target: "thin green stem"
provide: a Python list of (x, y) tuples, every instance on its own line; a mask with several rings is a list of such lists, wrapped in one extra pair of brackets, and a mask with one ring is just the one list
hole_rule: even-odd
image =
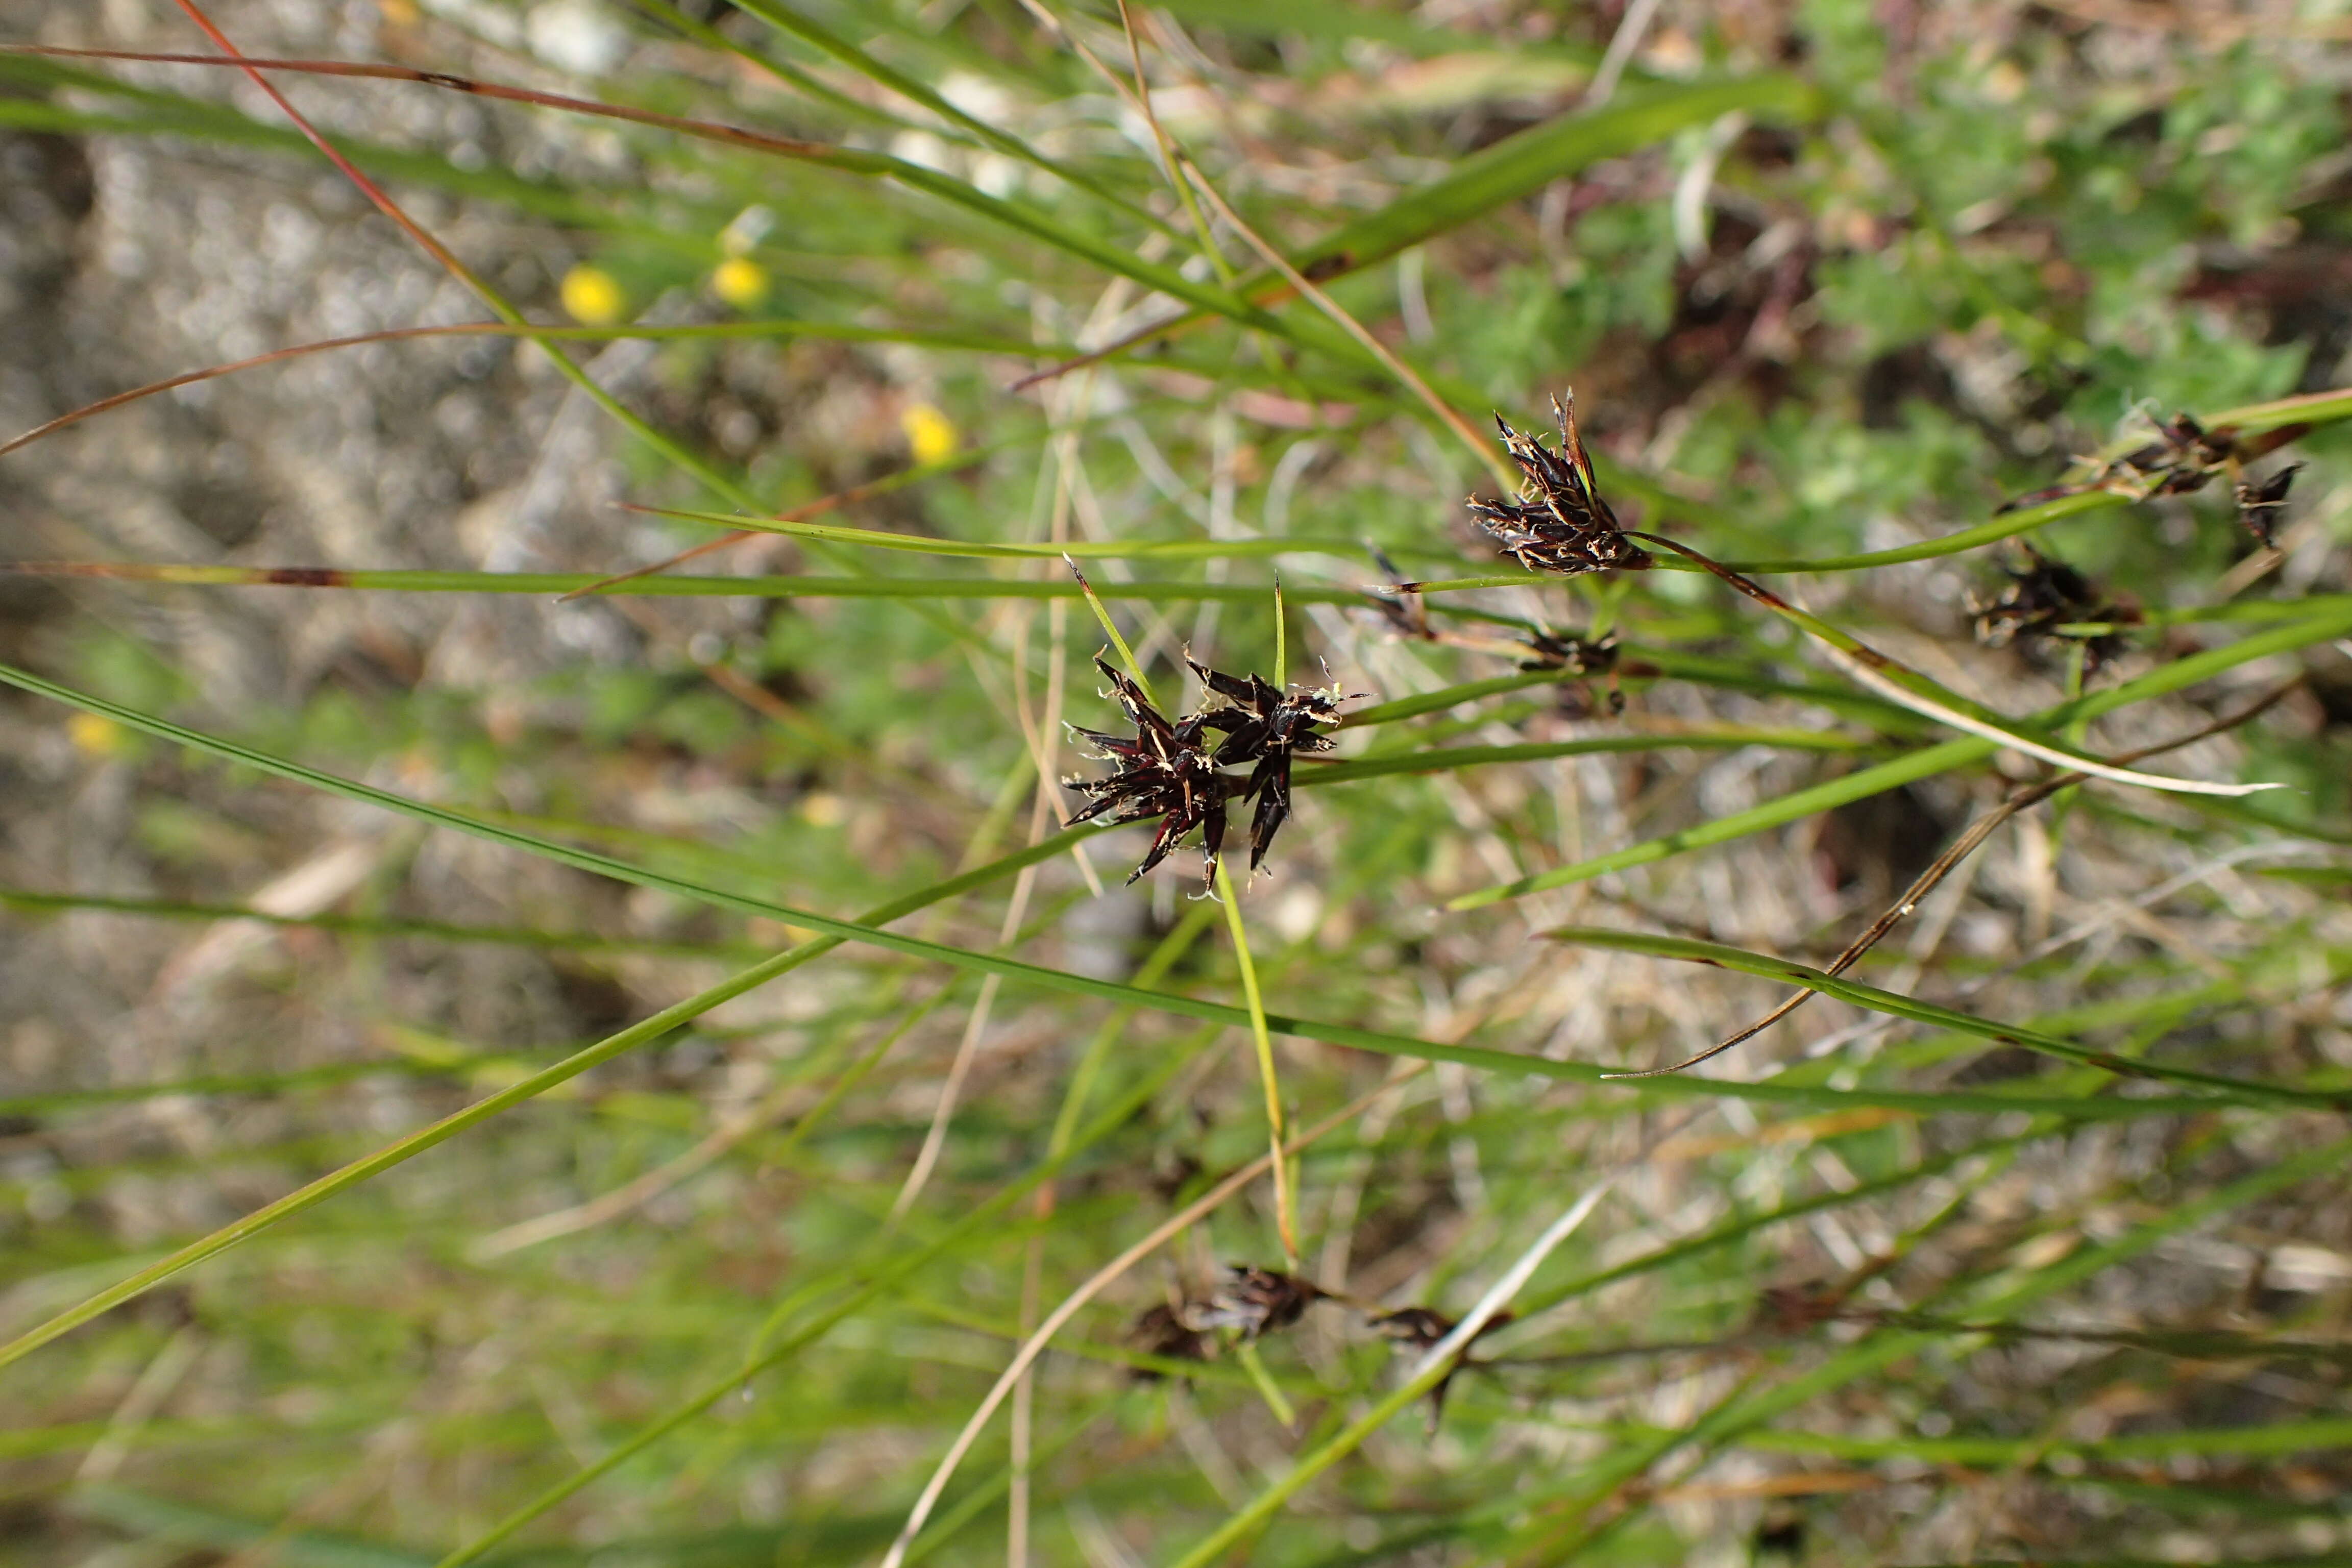
[(1129, 676), (1143, 693), (1147, 701), (1154, 700), (1148, 678), (1108, 609), (1088, 579), (1069, 554), (1065, 553), (1063, 557), (1095, 617), (1117, 651)]
[(1220, 853), (1215, 861), (1216, 889), (1223, 906), (1245, 1000), (1252, 1037), (1264, 1089), (1278, 1228), (1286, 1258), (1294, 1272), (1298, 1266), (1294, 1192), (1287, 1163), (1283, 1154), (1284, 1115), (1276, 1068), (1265, 1014), (1237, 892), (1226, 867), (1225, 857)]

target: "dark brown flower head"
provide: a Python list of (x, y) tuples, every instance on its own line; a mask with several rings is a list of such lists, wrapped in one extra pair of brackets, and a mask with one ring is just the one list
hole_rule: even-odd
[(2305, 465), (2294, 462), (2259, 481), (2239, 483), (2235, 488), (2235, 499), (2239, 509), (2240, 520), (2263, 549), (2275, 549), (2275, 532), (2295, 475)]
[(2074, 464), (2075, 479), (2011, 499), (1998, 510), (2003, 513), (2071, 496), (2101, 490), (2141, 500), (2155, 496), (2186, 494), (2200, 490), (2236, 456), (2243, 456), (2231, 439), (2211, 434), (2188, 413), (2179, 413), (2168, 422), (2137, 415), (2153, 437), (2115, 458), (2078, 458)]
[(1522, 670), (1558, 669), (1575, 676), (1613, 673), (1618, 664), (1618, 643), (1613, 633), (1593, 640), (1571, 633), (1559, 634), (1540, 630), (1530, 633), (1524, 643), (1528, 654), (1520, 663)]
[[(1166, 1360), (1205, 1363), (1216, 1350), (1213, 1339), (1183, 1321), (1188, 1308), (1160, 1303), (1143, 1312), (1128, 1331), (1128, 1342), (1144, 1352)], [(1137, 1368), (1133, 1374), (1137, 1381), (1156, 1381), (1164, 1374), (1154, 1369)]]
[[(1369, 1321), (1377, 1332), (1397, 1344), (1401, 1352), (1424, 1352), (1440, 1343), (1455, 1327), (1459, 1321), (1428, 1308), (1408, 1307), (1372, 1316)], [(1461, 1370), (1469, 1347), (1465, 1346), (1452, 1366), (1429, 1393), (1429, 1429), (1433, 1436), (1442, 1415), (1444, 1403), (1454, 1375)], [(1487, 1321), (1473, 1337), (1473, 1342), (1513, 1321), (1514, 1313), (1502, 1310)]]
[(1205, 743), (1206, 730), (1202, 714), (1172, 722), (1158, 711), (1138, 685), (1097, 655), (1095, 661), (1137, 732), (1132, 741), (1073, 725), (1072, 731), (1115, 767), (1108, 778), (1065, 778), (1065, 785), (1088, 797), (1091, 803), (1071, 818), (1071, 826), (1100, 816), (1118, 825), (1159, 816), (1160, 827), (1145, 857), (1128, 879), (1131, 884), (1156, 866), (1196, 827), (1202, 832), (1204, 875), (1213, 886), (1214, 863), (1226, 826), (1225, 801), (1237, 791), (1234, 782), (1221, 774)]
[(1651, 566), (1653, 558), (1625, 537), (1622, 524), (1595, 487), (1591, 464), (1576, 426), (1572, 396), (1566, 402), (1553, 400), (1563, 445), (1559, 453), (1551, 452), (1535, 437), (1520, 433), (1496, 416), (1506, 448), (1526, 478), (1516, 500), (1488, 502), (1472, 497), (1467, 505), (1481, 526), (1497, 540), (1503, 550), (1529, 570), (1570, 575), (1613, 569), (1640, 570)]
[(2079, 632), (2069, 628), (2081, 625), (2117, 626), (2137, 624), (2141, 618), (2138, 608), (2127, 601), (2106, 599), (2074, 568), (2043, 555), (2028, 544), (2024, 567), (2005, 567), (2010, 581), (2000, 595), (1989, 602), (1971, 594), (1969, 603), (1979, 643), (1990, 647), (2061, 641), (2079, 644), (2084, 649), (2086, 675), (2123, 650), (2125, 640), (2118, 631)]
[(1204, 706), (1195, 717), (1202, 724), (1224, 735), (1212, 757), (1218, 768), (1251, 764), (1253, 771), (1237, 794), (1257, 801), (1252, 825), (1250, 867), (1255, 872), (1290, 811), (1291, 765), (1295, 754), (1332, 751), (1335, 742), (1316, 729), (1337, 721), (1337, 706), (1346, 698), (1338, 688), (1280, 691), (1255, 673), (1244, 679), (1209, 668), (1187, 656), (1187, 661), (1211, 696), (1225, 699), (1225, 706)]
[(1395, 590), (1391, 592), (1366, 591), (1367, 605), (1381, 617), (1391, 635), (1405, 640), (1434, 641), (1426, 605), (1416, 586), (1406, 578), (1391, 557), (1378, 544), (1367, 540), (1364, 547)]
[[(1612, 716), (1622, 715), (1626, 700), (1618, 684), (1619, 649), (1613, 632), (1597, 639), (1537, 629), (1522, 642), (1528, 653), (1517, 663), (1522, 671), (1558, 669), (1569, 675), (1606, 677), (1606, 704)], [(1559, 689), (1562, 711), (1580, 718), (1593, 711), (1590, 688), (1563, 682)]]
[(2190, 493), (2200, 489), (2231, 453), (2231, 442), (2210, 436), (2196, 419), (2183, 411), (2169, 421), (2155, 421), (2156, 439), (2131, 451), (2110, 466), (2115, 474), (2137, 477), (2144, 485), (2143, 495)]
[[(1407, 1307), (1371, 1316), (1368, 1321), (1380, 1334), (1404, 1348), (1425, 1351), (1440, 1343), (1460, 1321), (1425, 1307)], [(1496, 1312), (1479, 1329), (1478, 1339), (1515, 1320), (1513, 1312), (1504, 1310)]]
[(1207, 1301), (1191, 1304), (1186, 1319), (1195, 1330), (1234, 1329), (1246, 1341), (1295, 1325), (1307, 1306), (1324, 1295), (1314, 1284), (1297, 1277), (1246, 1265), (1231, 1265)]

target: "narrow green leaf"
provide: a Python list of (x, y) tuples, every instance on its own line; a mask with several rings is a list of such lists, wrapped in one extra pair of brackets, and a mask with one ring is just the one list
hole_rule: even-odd
[(1539, 191), (1554, 181), (1611, 158), (1619, 158), (1734, 111), (1777, 123), (1803, 123), (1824, 112), (1826, 102), (1815, 88), (1793, 76), (1766, 73), (1734, 79), (1626, 91), (1602, 110), (1546, 121), (1457, 161), (1444, 175), (1326, 237), (1293, 258), (1302, 271), (1318, 278), (1361, 269)]
[[(843, 577), (814, 575), (726, 576), (658, 575), (630, 578), (603, 588), (610, 574), (275, 568), (194, 565), (41, 563), (16, 566), (18, 574), (85, 576), (195, 585), (563, 595), (585, 589), (620, 596), (893, 599), (912, 600), (1076, 599), (1083, 595), (1076, 582), (1050, 578), (1034, 581), (980, 577)], [(1182, 603), (1199, 602), (1271, 603), (1271, 586), (1213, 583), (1135, 582), (1097, 584), (1096, 592), (1106, 599)], [(1284, 590), (1290, 600), (1344, 605), (1363, 603), (1361, 592), (1343, 587), (1290, 587)]]
[(417, 938), (454, 942), (548, 948), (582, 952), (641, 952), (684, 956), (756, 956), (767, 950), (748, 942), (688, 942), (609, 936), (594, 932), (488, 926), (376, 917), (326, 914), (296, 917), (269, 914), (239, 906), (54, 892), (0, 887), (0, 905), (31, 910), (96, 910), (146, 918), (187, 921), (248, 921), (280, 927), (319, 930), (369, 938)]
[(1311, 553), (1352, 555), (1357, 552), (1340, 542), (1277, 538), (1228, 540), (1111, 541), (1033, 543), (965, 541), (863, 529), (839, 524), (789, 521), (765, 517), (702, 510), (646, 507), (639, 510), (650, 514), (724, 527), (928, 555), (990, 559), (1030, 559), (1199, 560), (1269, 557)]
[(1591, 927), (1561, 927), (1543, 933), (1554, 941), (1698, 963), (1784, 982), (1879, 1013), (1937, 1026), (1963, 1035), (2032, 1050), (2122, 1076), (2200, 1086), (2238, 1103), (2278, 1103), (2340, 1110), (2352, 1109), (2352, 1094), (2343, 1089), (2315, 1090), (2241, 1079), (2120, 1057), (2021, 1026), (2001, 1024), (1828, 973), (1811, 966), (1707, 942), (1642, 932)]
[[(822, 933), (1058, 992), (1139, 1006), (1235, 1028), (1248, 1027), (1248, 1012), (1221, 1003), (1140, 988), (1029, 963), (1003, 954), (966, 951), (881, 929), (888, 921), (1025, 865), (1050, 858), (1099, 830), (1094, 824), (1043, 839), (1032, 848), (898, 901), (856, 922), (707, 887), (325, 773), (64, 687), (2, 664), (0, 681), (110, 718), (131, 728), (257, 771), (606, 877), (717, 907), (778, 920)], [(1819, 1108), (1877, 1106), (1922, 1113), (2041, 1111), (2096, 1120), (2165, 1113), (2210, 1103), (2204, 1098), (2110, 1100), (1959, 1092), (1929, 1093), (1664, 1078), (1620, 1086), (1628, 1093), (1670, 1097), (1719, 1096)], [(1487, 1070), (1600, 1085), (1606, 1068), (1268, 1013), (1271, 1031), (1390, 1056), (1456, 1062)]]
[(822, 51), (845, 66), (974, 136), (999, 152), (1049, 173), (1146, 224), (1173, 237), (1177, 232), (1156, 216), (1082, 173), (1037, 151), (1023, 140), (961, 109), (941, 94), (778, 0), (736, 0), (740, 9)]
[(1864, 1462), (1900, 1458), (1920, 1462), (1990, 1468), (2042, 1464), (2049, 1456), (2069, 1456), (2095, 1461), (2142, 1463), (2185, 1456), (2269, 1457), (2352, 1448), (2352, 1418), (2323, 1418), (2246, 1426), (2138, 1433), (2094, 1440), (2074, 1439), (2041, 1434), (2021, 1438), (1975, 1437), (1927, 1438), (1910, 1434), (1897, 1439), (1875, 1439), (1823, 1432), (1774, 1430), (1751, 1434), (1738, 1445), (1755, 1451), (1820, 1455)]
[(1780, 749), (1848, 752), (1868, 749), (1871, 742), (1828, 731), (1790, 729), (1727, 729), (1597, 737), (1556, 742), (1415, 750), (1306, 768), (1294, 775), (1295, 785), (1339, 784), (1398, 774), (1426, 773), (1478, 766), (1602, 753), (1633, 753), (1687, 749), (1738, 749), (1752, 745)]
[(2352, 388), (2339, 388), (2232, 408), (2210, 416), (2206, 423), (2212, 431), (2240, 436), (2300, 425), (2317, 426), (2352, 419)]
[[(1694, 849), (1725, 842), (1986, 759), (1998, 749), (1990, 741), (1971, 737), (1947, 742), (1712, 821), (1568, 866), (1452, 900), (1448, 909), (1464, 910), (1664, 859)], [(2233, 667), (2352, 632), (2352, 607), (2336, 606), (2329, 611), (2247, 637), (2235, 643), (2173, 661), (2135, 679), (2089, 694), (2036, 715), (2031, 722), (2037, 728), (2053, 729), (2189, 687)]]
[(1726, 563), (1730, 569), (1748, 574), (1859, 571), (1948, 556), (2001, 541), (2066, 518), (2126, 505), (2128, 498), (2107, 491), (2099, 490), (2062, 497), (2000, 515), (1984, 522), (1910, 545), (1864, 553), (1838, 556)]

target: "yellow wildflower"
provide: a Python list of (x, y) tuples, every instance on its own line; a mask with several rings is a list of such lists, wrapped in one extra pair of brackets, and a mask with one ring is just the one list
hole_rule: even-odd
[(750, 258), (738, 256), (723, 260), (711, 273), (711, 287), (719, 299), (738, 310), (748, 310), (757, 307), (766, 297), (769, 287), (769, 277), (764, 268)]
[(68, 738), (77, 750), (90, 757), (103, 759), (118, 755), (124, 748), (128, 737), (121, 726), (105, 716), (85, 711), (77, 711), (67, 719), (67, 731)]
[(937, 406), (928, 402), (917, 402), (908, 405), (900, 413), (900, 424), (916, 463), (924, 466), (943, 462), (955, 455), (960, 447), (960, 433), (951, 419)]
[(565, 311), (584, 326), (607, 326), (620, 321), (626, 310), (627, 300), (620, 283), (609, 272), (583, 263), (568, 271), (561, 282), (561, 300)]

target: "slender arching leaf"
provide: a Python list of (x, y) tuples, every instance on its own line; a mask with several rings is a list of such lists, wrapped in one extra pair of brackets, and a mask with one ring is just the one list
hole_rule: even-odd
[[(1559, 887), (1727, 841), (1986, 759), (1999, 748), (1990, 741), (1969, 737), (1944, 742), (1686, 829), (1570, 865), (1459, 897), (1447, 907), (1465, 910), (1546, 889)], [(2339, 607), (2168, 663), (2135, 679), (2085, 695), (2035, 716), (2034, 724), (2053, 729), (2192, 686), (2236, 665), (2338, 637), (2352, 630), (2352, 608)]]
[(2155, 1079), (2225, 1090), (2238, 1096), (2333, 1109), (2352, 1109), (2352, 1090), (2309, 1090), (2239, 1079), (2115, 1055), (2024, 1026), (1999, 1023), (1837, 976), (1807, 965), (1712, 942), (1663, 935), (1592, 927), (1566, 927), (1547, 933), (1551, 939), (1574, 945), (1604, 948), (1707, 964), (1781, 981), (1874, 1011), (2094, 1067), (2123, 1077)]
[[(1082, 589), (1065, 576), (1041, 578), (783, 575), (736, 577), (671, 574), (619, 579), (592, 573), (501, 573), (420, 570), (347, 570), (337, 568), (61, 563), (19, 567), (26, 574), (103, 577), (214, 586), (270, 586), (402, 592), (454, 592), (557, 596), (593, 589), (596, 594), (667, 597), (738, 597), (775, 599), (995, 600), (1066, 600), (1082, 598)], [(1099, 583), (1095, 589), (1104, 598), (1149, 602), (1272, 603), (1270, 584), (1164, 582)], [(1348, 605), (1366, 602), (1360, 590), (1302, 584), (1283, 590), (1293, 601)]]
[[(182, 1248), (0, 1346), (0, 1368), (184, 1270), (439, 1144), (617, 1056), (662, 1037), (698, 1016), (837, 948), (855, 925), (828, 921), (841, 931), (798, 943), (693, 996), (672, 1005), (328, 1174)], [(877, 926), (1004, 877), (1059, 852), (1064, 843), (1051, 839), (884, 905), (862, 918)], [(226, 754), (308, 784), (325, 778), (238, 748), (226, 747)], [(425, 816), (453, 826), (464, 819), (426, 808)], [(31, 679), (0, 666), (0, 679), (24, 685)], [(504, 842), (530, 841), (500, 828), (484, 835)], [(351, 785), (357, 798), (389, 799), (363, 786)], [(128, 710), (114, 710), (109, 716), (131, 724)], [(152, 733), (176, 729), (148, 720)]]
[(1727, 728), (1723, 730), (1654, 732), (1515, 745), (1419, 749), (1306, 769), (1294, 777), (1295, 785), (1341, 784), (1377, 777), (1439, 772), (1475, 766), (1548, 760), (1577, 755), (1636, 752), (1684, 749), (1738, 749), (1752, 745), (1786, 749), (1845, 752), (1866, 749), (1868, 742), (1829, 731)]
[[(1087, 996), (1236, 1027), (1250, 1025), (1246, 1009), (1177, 994), (1148, 990), (1027, 963), (1005, 955), (959, 949), (880, 928), (920, 904), (892, 903), (866, 924), (711, 888), (313, 770), (0, 665), (0, 681), (114, 720), (141, 731), (270, 774), (584, 870), (716, 907), (773, 919), (823, 933), (1068, 994)], [(2045, 1099), (1995, 1094), (1927, 1093), (1663, 1078), (1626, 1086), (1632, 1092), (1672, 1096), (1715, 1095), (1824, 1108), (1873, 1105), (1915, 1111), (2050, 1110), (2092, 1118), (2150, 1114), (2190, 1104), (2228, 1102), (2227, 1096), (2170, 1100)], [(1265, 1019), (1271, 1031), (1384, 1055), (1458, 1062), (1467, 1066), (1599, 1085), (1607, 1076), (1604, 1068), (1269, 1013)], [(1100, 830), (1091, 824), (1043, 840), (1024, 854), (1042, 861)]]
[(1861, 571), (1957, 554), (2023, 533), (2066, 518), (2124, 506), (2128, 499), (2110, 491), (2094, 490), (2048, 500), (2001, 514), (1987, 521), (1910, 545), (1852, 555), (1727, 563), (1734, 570), (1753, 574)]
[(1175, 231), (1156, 216), (1111, 191), (1088, 175), (1043, 153), (1003, 129), (969, 112), (922, 82), (779, 0), (739, 0), (740, 9), (830, 56), (858, 73), (912, 101), (1005, 154), (1029, 163), (1104, 200), (1139, 220), (1172, 235)]
[[(1521, 132), (1458, 161), (1443, 175), (1296, 251), (1292, 260), (1307, 277), (1319, 279), (1343, 275), (1381, 262), (1609, 158), (1621, 157), (1730, 112), (1747, 112), (1769, 121), (1798, 123), (1819, 116), (1825, 105), (1815, 89), (1795, 78), (1764, 74), (1727, 80), (1641, 89), (1591, 113), (1564, 115)], [(1255, 299), (1274, 298), (1288, 287), (1271, 271), (1259, 271), (1237, 283), (1237, 291)], [(1160, 324), (1163, 331), (1198, 317), (1188, 316)]]
[(824, 523), (803, 522), (709, 511), (651, 507), (643, 509), (653, 515), (849, 545), (927, 555), (982, 559), (1019, 559), (1206, 560), (1274, 557), (1287, 554), (1353, 552), (1339, 542), (1278, 538), (1075, 542), (1030, 543), (947, 539)]
[(1601, 110), (1549, 120), (1459, 160), (1443, 175), (1302, 249), (1293, 260), (1312, 278), (1365, 268), (1540, 190), (1553, 181), (1670, 138), (1677, 132), (1737, 111), (1776, 123), (1801, 123), (1822, 114), (1826, 102), (1816, 89), (1794, 77), (1766, 73), (1730, 79), (1627, 90)]

